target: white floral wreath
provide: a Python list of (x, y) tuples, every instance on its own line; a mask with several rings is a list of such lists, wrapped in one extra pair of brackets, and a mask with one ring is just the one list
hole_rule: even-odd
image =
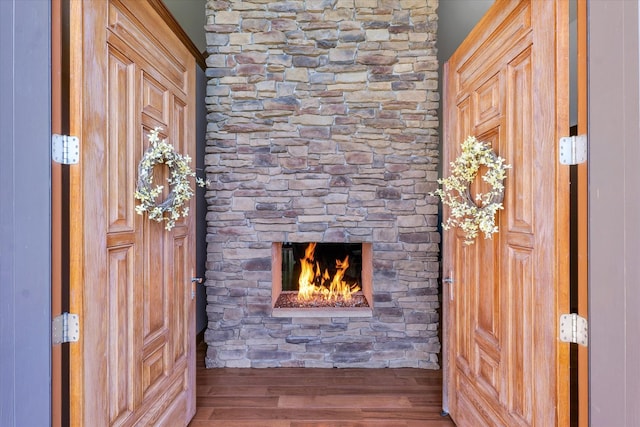
[[(160, 222), (166, 221), (165, 229), (170, 230), (175, 226), (175, 222), (181, 217), (187, 217), (190, 208), (184, 204), (194, 195), (189, 182), (189, 177), (196, 177), (189, 165), (191, 159), (188, 155), (183, 156), (175, 151), (173, 146), (164, 140), (160, 140), (158, 134), (161, 128), (156, 128), (149, 133), (150, 146), (145, 152), (138, 166), (138, 180), (134, 197), (141, 202), (135, 208), (136, 212), (141, 215), (147, 212), (150, 219)], [(164, 186), (160, 185), (153, 186), (153, 168), (159, 164), (164, 164), (170, 169), (170, 176), (166, 179), (171, 189), (166, 199), (159, 203), (156, 202), (157, 197), (161, 194)], [(199, 178), (195, 178), (197, 185), (203, 187), (210, 183)]]
[[(469, 136), (462, 144), (462, 151), (460, 155), (451, 165), (451, 175), (447, 178), (437, 180), (443, 186), (430, 194), (440, 197), (443, 204), (450, 207), (449, 217), (442, 225), (445, 230), (458, 226), (464, 232), (466, 245), (472, 244), (481, 230), (486, 238), (491, 238), (492, 233), (498, 233), (498, 227), (495, 223), (495, 216), (497, 211), (503, 209), (504, 187), (504, 181), (506, 177), (506, 169), (511, 168), (511, 165), (506, 165), (504, 159), (496, 155), (489, 145), (479, 141), (474, 136)], [(470, 186), (475, 180), (481, 165), (485, 165), (488, 169), (481, 179), (491, 186), (491, 190), (485, 193), (477, 193), (474, 201), (470, 191)]]

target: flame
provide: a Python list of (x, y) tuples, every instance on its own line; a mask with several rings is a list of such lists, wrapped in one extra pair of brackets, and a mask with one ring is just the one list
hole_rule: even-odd
[(301, 264), (301, 270), (298, 283), (299, 284), (298, 297), (298, 301), (309, 301), (315, 298), (320, 298), (329, 301), (336, 301), (338, 300), (349, 301), (352, 295), (361, 289), (357, 284), (351, 285), (344, 281), (344, 275), (349, 266), (349, 256), (347, 255), (344, 260), (336, 260), (336, 272), (333, 278), (330, 276), (328, 268), (324, 268), (323, 273), (319, 263), (314, 260), (316, 243), (309, 243), (306, 249), (304, 258), (300, 260)]

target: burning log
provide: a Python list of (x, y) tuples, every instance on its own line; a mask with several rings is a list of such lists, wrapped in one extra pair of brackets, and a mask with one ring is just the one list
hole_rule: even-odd
[(332, 302), (334, 306), (337, 301), (342, 301), (347, 302), (351, 300), (352, 296), (361, 289), (358, 283), (347, 283), (344, 279), (344, 275), (349, 266), (349, 258), (348, 254), (343, 260), (335, 259), (335, 274), (331, 278), (328, 268), (324, 266), (324, 272), (319, 263), (314, 260), (314, 256), (316, 243), (310, 243), (305, 250), (305, 256), (300, 260), (301, 264), (301, 270), (298, 282), (299, 285), (297, 297), (298, 301), (304, 303), (316, 299)]

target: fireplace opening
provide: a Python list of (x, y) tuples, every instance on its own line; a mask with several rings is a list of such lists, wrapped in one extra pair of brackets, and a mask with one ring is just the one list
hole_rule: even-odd
[(372, 298), (371, 283), (372, 260), (370, 243), (324, 243), (318, 242), (296, 243), (274, 243), (272, 268), (273, 284), (273, 293), (272, 297), (274, 310), (339, 309), (364, 309), (370, 311)]

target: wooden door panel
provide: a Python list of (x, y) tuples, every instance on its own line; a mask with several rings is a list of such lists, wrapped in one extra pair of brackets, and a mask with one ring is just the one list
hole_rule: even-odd
[(172, 326), (171, 331), (172, 363), (179, 363), (186, 355), (186, 349), (187, 345), (186, 338), (188, 327), (188, 318), (186, 315), (188, 312), (188, 304), (185, 308), (185, 300), (187, 303), (190, 299), (186, 294), (190, 288), (183, 285), (186, 276), (185, 271), (188, 271), (188, 265), (184, 264), (189, 258), (186, 252), (186, 236), (173, 239), (173, 251), (172, 262), (174, 266), (174, 277), (171, 298), (175, 301), (181, 302), (172, 306), (171, 318)]
[[(135, 406), (135, 394), (134, 385), (131, 379), (135, 374), (130, 363), (130, 353), (134, 349), (129, 339), (122, 339), (118, 337), (129, 337), (133, 335), (134, 319), (132, 315), (135, 283), (135, 253), (133, 245), (118, 245), (108, 251), (109, 291), (109, 315), (108, 369), (111, 374), (108, 379), (109, 401), (109, 418), (112, 424), (117, 423), (119, 419), (125, 419), (130, 415)], [(129, 308), (123, 310), (123, 306)]]
[[(532, 267), (530, 250), (508, 247), (510, 261), (506, 271), (507, 283), (511, 283), (511, 288), (508, 292), (508, 299), (512, 302), (506, 304), (508, 310), (505, 325), (509, 330), (509, 356), (507, 377), (510, 390), (505, 407), (512, 415), (530, 423), (532, 418), (532, 397), (531, 390), (534, 378), (532, 377), (533, 357), (533, 350), (531, 346), (531, 340), (532, 308), (535, 301), (532, 294), (533, 290), (533, 278), (531, 274)], [(525, 421), (523, 425), (529, 425)]]
[[(472, 104), (471, 97), (467, 96), (458, 103), (456, 105), (457, 112), (456, 113), (457, 121), (455, 129), (455, 138), (465, 139), (466, 135), (470, 135), (472, 128)], [(457, 145), (452, 148), (451, 153), (452, 158), (456, 158), (460, 153), (460, 147)]]
[[(534, 144), (519, 144), (519, 142), (531, 135), (533, 119), (532, 105), (530, 100), (517, 94), (532, 93), (531, 49), (527, 49), (508, 65), (507, 72), (509, 91), (509, 120), (507, 124), (507, 136), (505, 146), (505, 154), (513, 168), (509, 172), (509, 183), (505, 190), (504, 213), (507, 219), (505, 225), (510, 237), (517, 238), (511, 234), (522, 234), (518, 237), (533, 236), (533, 217), (535, 210), (533, 204), (534, 185), (533, 178)], [(532, 241), (525, 245), (532, 248)]]
[(132, 233), (134, 229), (135, 216), (133, 194), (134, 189), (127, 184), (131, 181), (136, 172), (135, 153), (128, 145), (131, 135), (133, 124), (128, 122), (132, 117), (135, 95), (133, 80), (136, 67), (128, 58), (109, 48), (108, 53), (108, 85), (110, 89), (109, 112), (108, 116), (110, 132), (108, 138), (108, 192), (107, 196), (108, 206), (108, 229), (110, 234), (127, 231)]
[[(85, 197), (76, 198), (72, 210), (80, 227), (71, 244), (80, 243), (91, 257), (79, 253), (72, 268), (78, 275), (71, 287), (83, 298), (74, 300), (83, 317), (85, 347), (73, 355), (80, 369), (72, 373), (73, 392), (80, 403), (72, 411), (72, 425), (186, 425), (195, 412), (195, 306), (191, 294), (191, 275), (194, 264), (194, 223), (190, 217), (181, 219), (171, 231), (165, 230), (164, 223), (158, 223), (136, 213), (134, 195), (138, 173), (137, 166), (149, 144), (148, 137), (152, 128), (161, 127), (160, 138), (168, 138), (178, 153), (194, 157), (195, 58), (171, 31), (149, 1), (124, 2), (112, 0), (76, 2), (72, 18), (84, 32), (79, 36), (78, 50), (85, 53), (73, 59), (84, 79), (74, 90), (79, 118), (75, 123), (82, 140), (93, 142), (81, 148), (83, 173), (75, 176), (78, 191), (84, 191)], [(157, 165), (153, 172), (155, 184), (165, 182), (170, 170), (164, 165)], [(166, 184), (161, 198), (166, 198), (171, 188)], [(194, 213), (193, 199), (189, 205)]]
[[(169, 40), (164, 44), (155, 43), (158, 28), (167, 28), (166, 24), (158, 14), (152, 16), (147, 13), (150, 5), (146, 2), (130, 2), (124, 3), (120, 0), (111, 0), (109, 9), (108, 33), (108, 42), (115, 45), (114, 37), (120, 40), (142, 57), (136, 58), (136, 63), (142, 66), (156, 78), (165, 78), (175, 85), (175, 90), (187, 94), (191, 89), (189, 79), (190, 70), (185, 65), (192, 62), (193, 57), (174, 40)], [(147, 69), (147, 65), (154, 64), (162, 63), (162, 71)], [(140, 26), (141, 16), (144, 16), (144, 25)], [(180, 48), (179, 52), (173, 48)]]
[(158, 123), (166, 125), (168, 121), (167, 115), (169, 111), (168, 105), (168, 98), (170, 95), (167, 89), (148, 74), (142, 70), (141, 76), (142, 94), (142, 112), (150, 118), (154, 119)]
[[(558, 311), (569, 303), (562, 286), (568, 287), (568, 271), (565, 259), (568, 249), (568, 169), (558, 168), (556, 142), (564, 127), (568, 130), (568, 110), (563, 109), (568, 92), (567, 69), (562, 52), (568, 45), (567, 32), (558, 30), (563, 22), (568, 27), (568, 9), (565, 1), (498, 0), (449, 61), (445, 78), (444, 176), (449, 175), (449, 165), (459, 154), (461, 142), (470, 134), (487, 143), (512, 166), (507, 175), (504, 208), (496, 217), (500, 232), (489, 239), (480, 236), (468, 247), (460, 230), (446, 231), (443, 241), (443, 268), (454, 280), (447, 303), (449, 346), (448, 353), (449, 411), (459, 426), (503, 426), (566, 425), (568, 408), (564, 370), (569, 373), (565, 358), (568, 348), (559, 346), (556, 337)], [(485, 192), (488, 186), (478, 178), (471, 186), (471, 193)]]
[(133, 188), (129, 185), (135, 173), (135, 153), (129, 142), (132, 128), (131, 119), (135, 97), (134, 81), (135, 64), (124, 56), (107, 48), (107, 85), (110, 89), (108, 99), (108, 142), (105, 147), (107, 161), (106, 168), (106, 233), (108, 284), (108, 291), (106, 303), (108, 307), (107, 322), (108, 351), (106, 359), (108, 375), (108, 396), (109, 424), (114, 425), (125, 423), (132, 415), (139, 401), (135, 393), (135, 385), (136, 372), (130, 359), (135, 347), (130, 338), (135, 336), (135, 290), (137, 282), (136, 270), (140, 268), (140, 254), (136, 242)]

